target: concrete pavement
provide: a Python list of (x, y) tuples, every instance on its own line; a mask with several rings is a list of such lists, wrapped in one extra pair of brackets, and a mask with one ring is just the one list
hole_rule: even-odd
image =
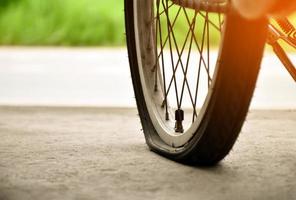
[(291, 200), (296, 198), (296, 111), (289, 110), (281, 111), (251, 111), (239, 139), (230, 155), (216, 167), (208, 168), (190, 167), (173, 162), (150, 152), (146, 146), (137, 114), (136, 109), (90, 108), (16, 107), (0, 107), (0, 200), (27, 200), (40, 199), (44, 200), (59, 199), (63, 200), (74, 199), (154, 199), (173, 200), (177, 199), (226, 200), (232, 199), (277, 200)]

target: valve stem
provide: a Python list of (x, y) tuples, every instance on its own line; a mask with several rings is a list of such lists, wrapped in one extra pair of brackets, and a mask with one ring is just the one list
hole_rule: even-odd
[(184, 111), (180, 109), (179, 109), (175, 111), (175, 121), (176, 119), (175, 126), (175, 132), (178, 133), (183, 133), (184, 131), (182, 121), (183, 123), (184, 117)]

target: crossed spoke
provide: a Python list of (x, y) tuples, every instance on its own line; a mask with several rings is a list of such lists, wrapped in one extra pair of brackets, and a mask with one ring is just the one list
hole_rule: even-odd
[[(195, 27), (196, 21), (197, 12), (196, 11), (191, 25), (193, 26), (190, 26), (191, 36), (189, 47), (189, 50), (186, 63), (186, 67), (183, 81), (182, 86), (181, 97), (180, 103), (182, 106), (183, 95), (184, 93), (185, 83), (187, 79), (187, 75), (189, 64), (190, 58), (192, 47), (193, 40)], [(190, 90), (189, 93), (190, 91), (190, 96), (192, 96)]]
[[(180, 7), (173, 21), (172, 26), (173, 27), (174, 27), (178, 17), (182, 8)], [(167, 35), (163, 44), (162, 45), (163, 47), (166, 46), (166, 45), (168, 41), (169, 35)], [(157, 57), (157, 59), (160, 59), (160, 57), (163, 53), (163, 48), (161, 48), (161, 50)], [(157, 65), (155, 64), (152, 70), (153, 71), (156, 69)], [(160, 17), (161, 16), (159, 16), (158, 21)], [(155, 44), (157, 44), (156, 42)]]
[[(194, 104), (194, 109), (196, 108), (197, 100), (197, 98), (199, 90), (199, 86), (200, 80), (199, 82), (201, 71), (201, 57), (203, 56), (204, 44), (205, 36), (206, 28), (208, 25), (208, 20), (205, 20), (203, 30), (202, 38), (201, 51), (199, 63), (198, 69), (198, 73), (196, 85), (195, 97)], [(193, 114), (192, 122), (196, 121), (195, 120), (195, 115)], [(208, 15), (208, 14), (207, 12), (206, 19)]]
[(209, 21), (208, 11), (206, 15), (201, 12), (200, 11), (200, 15), (212, 25), (216, 30), (221, 31), (221, 27), (216, 25), (215, 23), (210, 20)]
[[(165, 10), (163, 10), (163, 11), (159, 13), (159, 16), (163, 15), (165, 12)], [(175, 3), (171, 3), (168, 7), (168, 9), (172, 7), (174, 4)], [(152, 20), (152, 21), (156, 19), (155, 18), (153, 19)]]
[[(202, 61), (203, 65), (205, 68), (207, 72), (208, 78), (210, 81), (211, 82), (212, 80), (210, 76), (210, 72), (208, 68), (205, 60), (203, 56), (202, 55), (203, 55), (201, 49), (199, 45), (196, 37), (194, 33), (194, 41), (196, 45), (200, 55), (202, 56), (200, 58)], [(190, 21), (188, 15), (185, 9), (184, 10), (187, 22), (189, 25)], [(207, 20), (206, 18), (205, 20)], [(200, 12), (199, 13), (200, 15)]]
[[(169, 120), (168, 107), (168, 96), (174, 87), (174, 89), (177, 109), (180, 110), (184, 101), (184, 95), (187, 89), (193, 109), (192, 123), (194, 122), (197, 116), (197, 101), (200, 91), (200, 79), (202, 72), (202, 68), (204, 68), (207, 75), (207, 87), (209, 89), (212, 82), (210, 65), (210, 25), (220, 32), (222, 31), (223, 21), (219, 12), (218, 15), (218, 26), (210, 19), (208, 12), (194, 11), (194, 16), (188, 14), (185, 7), (178, 7), (173, 17), (169, 10), (175, 3), (169, 4), (167, 0), (156, 0), (156, 16), (151, 17), (152, 21), (151, 23), (155, 22), (154, 29), (156, 36), (152, 38), (155, 45), (155, 63), (151, 72), (155, 72), (154, 76), (154, 85), (155, 91), (158, 91), (158, 81), (162, 82), (164, 97), (162, 104), (165, 108), (166, 120)], [(187, 76), (189, 71), (190, 59), (193, 55), (192, 52), (193, 43), (196, 47), (199, 54), (199, 59), (197, 65), (197, 74), (195, 87), (190, 87), (189, 81)], [(177, 21), (180, 17), (180, 13), (183, 13), (189, 27), (186, 33), (184, 41), (180, 42), (176, 39), (175, 26)], [(197, 36), (195, 32), (198, 14), (204, 21), (202, 28), (203, 28), (201, 42), (198, 42)], [(169, 55), (167, 58), (170, 62), (172, 74), (167, 77), (164, 52), (167, 48)], [(183, 78), (177, 84), (177, 72), (180, 67), (182, 72)], [(182, 60), (186, 47), (188, 47), (186, 58), (186, 60)], [(158, 69), (159, 71), (159, 75), (162, 75), (162, 80), (158, 78)], [(164, 22), (167, 27), (162, 30)], [(167, 18), (162, 22), (161, 17)], [(164, 38), (163, 31), (167, 32)], [(163, 6), (163, 10), (159, 8)]]
[[(183, 63), (181, 59), (184, 48), (183, 48), (181, 53), (180, 53), (177, 42), (175, 35), (169, 20), (168, 21), (168, 27), (170, 28), (170, 32), (172, 35), (173, 41), (175, 45), (176, 50), (179, 60), (178, 58), (178, 63), (179, 63), (173, 71), (173, 76), (172, 78), (174, 79), (176, 71), (179, 65), (180, 64), (182, 71), (183, 74), (185, 78), (185, 81), (187, 89), (188, 90), (192, 105), (193, 107), (194, 103), (193, 98), (190, 88), (185, 71)], [(180, 109), (180, 103), (178, 103), (178, 109)], [(194, 110), (194, 114), (197, 115), (195, 108)], [(185, 47), (187, 39), (186, 38), (185, 44), (182, 46)], [(190, 29), (192, 32), (192, 28), (190, 28)], [(191, 25), (188, 26), (191, 27)], [(169, 92), (168, 90), (167, 94)], [(168, 19), (168, 16), (167, 17)]]
[[(174, 75), (175, 74), (177, 70), (179, 65), (182, 61), (181, 58), (185, 49), (190, 33), (191, 31), (192, 33), (191, 27), (195, 25), (195, 22), (193, 22), (190, 24), (190, 28), (187, 33), (186, 36), (185, 40), (182, 46), (181, 52), (178, 56), (178, 61), (173, 71)], [(190, 91), (188, 82), (187, 77), (187, 73), (185, 69), (185, 71), (183, 70), (184, 79), (185, 82), (188, 90), (189, 90), (189, 93), (191, 100), (193, 106), (193, 99), (191, 91)], [(170, 81), (169, 86), (166, 92), (166, 95), (168, 95), (173, 82), (173, 76)], [(183, 69), (184, 69), (184, 67), (182, 67)], [(176, 48), (178, 48), (177, 46)]]
[[(169, 45), (170, 52), (171, 62), (172, 71), (174, 71), (174, 58), (172, 48), (172, 40), (171, 35), (172, 35), (175, 45), (175, 46), (177, 50), (177, 45), (176, 43), (174, 34), (172, 26), (170, 22), (169, 15), (169, 13), (167, 3), (169, 1), (166, 1), (166, 6), (163, 0), (162, 0), (162, 4), (165, 10), (165, 12), (167, 19), (167, 27), (168, 31)], [(180, 108), (180, 104), (178, 94), (178, 90), (176, 77), (176, 73), (173, 73), (173, 76), (172, 76), (174, 84), (175, 91), (177, 104), (178, 108)], [(179, 56), (180, 56), (179, 52), (178, 55)]]

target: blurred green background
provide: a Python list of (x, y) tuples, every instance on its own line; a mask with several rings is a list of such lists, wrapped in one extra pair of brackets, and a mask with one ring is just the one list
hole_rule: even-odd
[[(124, 27), (124, 11), (123, 13), (124, 0), (109, 0), (105, 1), (101, 0), (0, 0), (0, 45), (15, 45), (38, 46), (122, 46), (125, 44)], [(178, 41), (183, 42), (187, 32), (188, 26), (184, 16), (181, 15), (182, 20), (176, 23), (174, 32), (177, 36)], [(211, 31), (213, 35), (210, 42), (215, 45), (219, 39), (219, 33)], [(179, 9), (173, 6), (170, 11), (175, 15)], [(166, 24), (166, 18), (161, 18), (162, 24)], [(194, 15), (194, 11), (189, 11), (189, 14)], [(202, 18), (199, 18), (198, 21), (204, 23)], [(197, 35), (200, 35), (201, 31), (196, 31)], [(212, 19), (217, 20), (218, 18)]]
[(124, 33), (124, 23), (123, 0), (36, 0), (0, 0), (0, 45), (49, 45), (72, 46), (114, 46), (123, 45), (125, 40)]
[[(124, 15), (123, 8), (124, 0), (33, 0), (0, 0), (0, 45), (49, 46), (122, 46), (125, 44), (124, 27)], [(182, 22), (186, 21), (183, 15), (183, 21), (177, 21), (174, 32), (178, 36), (176, 40), (183, 41), (188, 29), (188, 24)], [(211, 26), (211, 45), (217, 45), (220, 37), (220, 32), (213, 31)], [(218, 18), (214, 16), (210, 16), (212, 21), (218, 22)], [(196, 34), (201, 36), (202, 30), (196, 30)], [(198, 18), (197, 23), (203, 23), (203, 18)], [(177, 9), (173, 6), (172, 12), (177, 13)], [(162, 23), (166, 24), (166, 19), (161, 19)], [(193, 17), (194, 12), (190, 13)], [(296, 19), (294, 15), (292, 18)]]

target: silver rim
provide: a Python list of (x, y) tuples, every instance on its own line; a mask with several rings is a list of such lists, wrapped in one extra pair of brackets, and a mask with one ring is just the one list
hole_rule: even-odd
[[(138, 64), (142, 88), (149, 115), (156, 130), (162, 140), (167, 144), (173, 147), (180, 147), (185, 145), (195, 134), (204, 115), (212, 93), (217, 68), (216, 61), (218, 57), (218, 51), (211, 47), (210, 41), (220, 39), (223, 25), (223, 17), (219, 13), (213, 14), (203, 11), (198, 11), (192, 10), (175, 5), (171, 2), (166, 0), (155, 0), (151, 1), (141, 0), (134, 0), (134, 14), (135, 34)], [(177, 34), (177, 30), (182, 24), (185, 30)], [(216, 45), (221, 42), (217, 40)]]

